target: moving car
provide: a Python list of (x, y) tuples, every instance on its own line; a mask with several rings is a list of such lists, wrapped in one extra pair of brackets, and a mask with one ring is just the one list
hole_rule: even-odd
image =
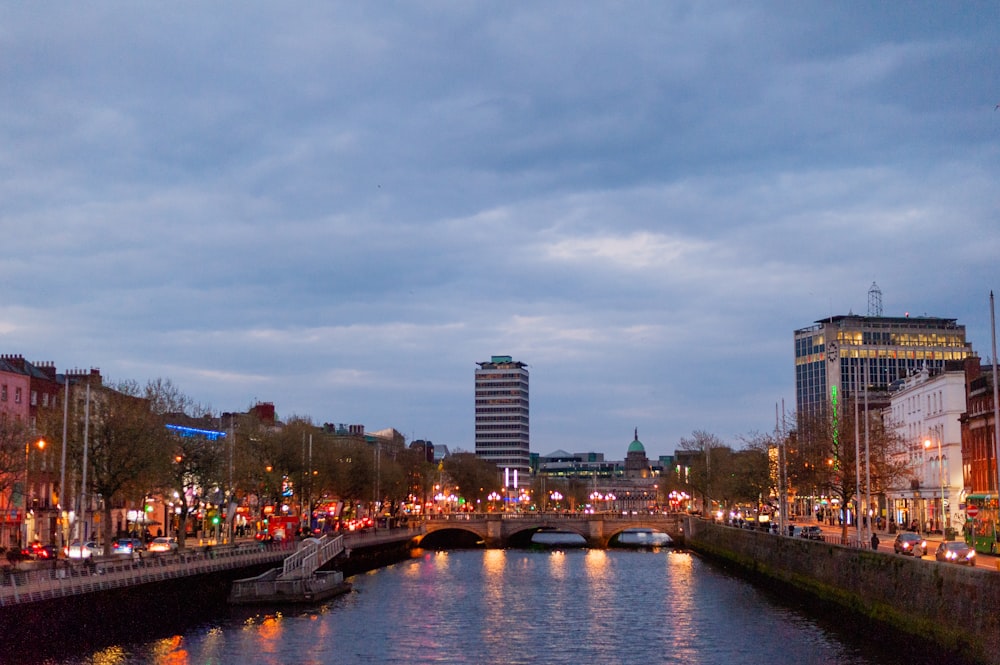
[(145, 548), (142, 540), (137, 538), (118, 538), (112, 541), (112, 548), (111, 553), (117, 555), (131, 555), (137, 553)]
[(74, 540), (65, 549), (65, 553), (68, 558), (75, 559), (87, 559), (95, 556), (99, 556), (104, 552), (94, 541), (89, 541), (82, 544), (79, 540)]
[(963, 541), (947, 541), (941, 543), (938, 547), (935, 553), (935, 557), (936, 561), (963, 564), (974, 566), (976, 561), (976, 554), (975, 550)]
[(927, 554), (927, 542), (919, 534), (912, 532), (901, 532), (896, 537), (893, 544), (894, 552), (906, 555), (923, 556)]
[(176, 539), (172, 537), (157, 537), (152, 540), (148, 546), (148, 552), (177, 552), (178, 546)]
[(56, 554), (55, 547), (51, 545), (44, 545), (40, 542), (34, 542), (22, 549), (22, 555), (30, 559), (45, 560), (56, 558)]
[(814, 540), (823, 540), (824, 536), (821, 528), (816, 525), (812, 525), (803, 527), (800, 533), (801, 537)]

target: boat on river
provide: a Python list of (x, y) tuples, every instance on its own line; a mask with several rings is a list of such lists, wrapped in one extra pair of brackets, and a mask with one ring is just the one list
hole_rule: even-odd
[(586, 539), (581, 535), (575, 532), (557, 529), (543, 529), (534, 533), (531, 538), (531, 544), (544, 547), (585, 547), (587, 544)]
[(625, 547), (662, 547), (672, 545), (673, 541), (669, 534), (649, 528), (630, 528), (622, 531), (618, 537), (618, 545)]

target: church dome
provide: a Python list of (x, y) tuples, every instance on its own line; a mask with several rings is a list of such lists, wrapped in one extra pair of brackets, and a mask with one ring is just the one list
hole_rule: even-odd
[(642, 443), (638, 438), (636, 429), (634, 440), (629, 444), (627, 452), (630, 453), (645, 453), (644, 445)]

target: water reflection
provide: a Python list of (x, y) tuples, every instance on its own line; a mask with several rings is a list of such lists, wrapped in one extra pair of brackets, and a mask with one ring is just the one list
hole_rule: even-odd
[(210, 626), (193, 627), (182, 635), (141, 644), (123, 645), (51, 662), (55, 665), (256, 665), (363, 663), (511, 664), (660, 663), (719, 665), (766, 662), (772, 665), (812, 664), (899, 665), (920, 662), (879, 635), (860, 638), (723, 572), (686, 553), (571, 550), (559, 553), (512, 550), (478, 550), (423, 554), (420, 558), (353, 578), (355, 591), (315, 608), (278, 611), (235, 609)]

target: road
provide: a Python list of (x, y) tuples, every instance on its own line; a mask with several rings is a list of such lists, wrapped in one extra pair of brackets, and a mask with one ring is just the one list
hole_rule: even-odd
[[(999, 571), (998, 564), (1000, 557), (981, 553), (977, 553), (976, 560), (976, 567)], [(928, 554), (919, 558), (930, 561), (935, 562), (934, 553), (943, 538), (939, 533), (926, 536)], [(893, 543), (895, 535), (883, 530), (878, 532), (880, 542), (878, 551), (894, 554)], [(835, 542), (842, 537), (842, 527), (825, 524), (819, 524), (826, 536)], [(852, 540), (857, 534), (856, 527), (850, 526), (847, 532), (847, 537)], [(800, 526), (818, 524), (817, 522), (795, 522)]]

